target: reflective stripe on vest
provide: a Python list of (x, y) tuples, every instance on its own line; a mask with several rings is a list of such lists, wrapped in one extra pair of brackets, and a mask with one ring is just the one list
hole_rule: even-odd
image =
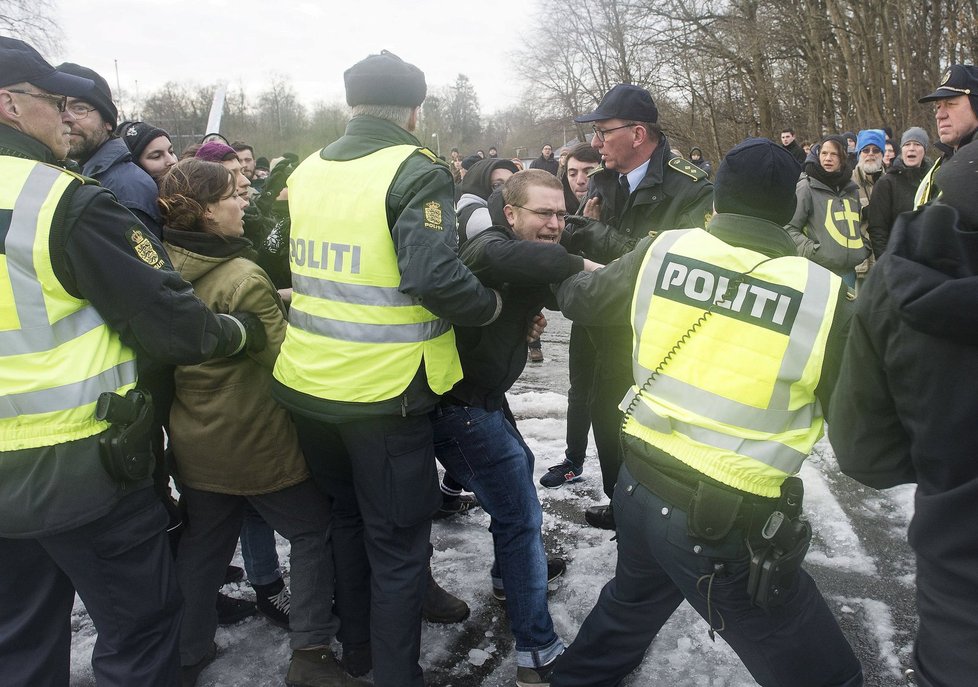
[[(708, 475), (734, 487), (766, 496), (777, 496), (783, 477), (797, 472), (822, 430), (822, 413), (814, 397), (839, 286), (839, 278), (803, 258), (789, 257), (770, 260), (752, 251), (731, 247), (701, 230), (665, 232), (647, 252), (631, 304), (636, 347), (633, 352), (634, 385), (622, 401), (621, 410), (633, 409), (624, 430), (653, 444)], [(638, 391), (670, 351), (670, 358), (647, 392)], [(688, 330), (717, 299), (721, 301), (697, 330), (687, 336)], [(739, 274), (750, 272), (725, 302), (721, 297)]]
[(0, 211), (9, 218), (0, 255), (0, 451), (6, 451), (52, 445), (91, 436), (104, 431), (108, 424), (94, 419), (94, 404), (102, 391), (124, 392), (136, 384), (136, 366), (133, 352), (122, 344), (90, 304), (67, 293), (55, 277), (49, 254), (50, 232), (56, 209), (74, 176), (41, 163), (4, 156), (0, 158)]
[(918, 209), (932, 200), (932, 195), (934, 180), (935, 176), (941, 165), (941, 159), (938, 159), (922, 179), (916, 191), (914, 199), (914, 210)]
[[(387, 214), (387, 195), (397, 173), (407, 158), (419, 150), (417, 146), (401, 145), (382, 149), (362, 158), (346, 161), (323, 160), (318, 152), (303, 162), (289, 178), (289, 198), (291, 219), (290, 257), (294, 289), (287, 333), (273, 374), (284, 385), (315, 397), (336, 401), (370, 403), (396, 398), (405, 390), (423, 363), (430, 389), (440, 394), (449, 389), (462, 377), (451, 324), (429, 312), (417, 299), (399, 290), (401, 278)], [(442, 207), (431, 201), (417, 219), (434, 231), (442, 230)], [(327, 201), (323, 189), (330, 189)]]

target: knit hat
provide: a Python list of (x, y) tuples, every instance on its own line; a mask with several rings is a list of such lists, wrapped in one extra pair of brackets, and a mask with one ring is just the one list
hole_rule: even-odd
[(939, 202), (954, 207), (959, 212), (961, 228), (973, 231), (978, 229), (978, 195), (974, 192), (978, 184), (978, 141), (960, 147), (950, 159), (942, 162), (935, 176), (935, 182), (941, 191)]
[(255, 164), (257, 170), (269, 171), (270, 167), (268, 158), (264, 157), (258, 157)]
[(860, 131), (857, 138), (856, 149), (857, 154), (861, 153), (864, 148), (868, 145), (876, 145), (882, 153), (885, 149), (885, 144), (886, 140), (885, 133), (880, 129), (869, 129)]
[(468, 171), (474, 165), (484, 159), (480, 157), (476, 154), (474, 154), (464, 158), (461, 163), (462, 168)]
[(227, 145), (216, 141), (202, 144), (193, 157), (212, 162), (221, 162), (228, 158), (228, 154), (236, 157), (237, 153), (234, 149)]
[(901, 139), (901, 148), (909, 142), (914, 141), (922, 145), (925, 149), (929, 147), (930, 143), (928, 134), (922, 127), (911, 127), (904, 132)]
[(371, 55), (352, 66), (344, 72), (344, 79), (347, 103), (352, 107), (358, 105), (382, 105), (416, 107), (424, 101), (426, 94), (426, 85), (424, 73), (415, 66), (406, 62), (386, 49), (377, 55)]
[(118, 110), (113, 102), (110, 88), (106, 80), (99, 74), (92, 70), (74, 63), (65, 62), (57, 67), (58, 71), (79, 77), (88, 79), (93, 82), (93, 86), (86, 94), (73, 96), (88, 102), (96, 108), (104, 120), (114, 129), (117, 124)]
[(801, 170), (798, 162), (784, 147), (765, 138), (749, 138), (734, 147), (723, 159), (716, 174), (714, 185), (714, 207), (718, 213), (735, 213), (764, 219), (783, 226), (791, 220), (796, 206), (796, 186)]
[(144, 122), (134, 121), (127, 121), (120, 124), (116, 132), (119, 137), (124, 141), (132, 154), (133, 158), (137, 160), (145, 149), (152, 141), (161, 136), (165, 137), (170, 140), (169, 134), (164, 130)]

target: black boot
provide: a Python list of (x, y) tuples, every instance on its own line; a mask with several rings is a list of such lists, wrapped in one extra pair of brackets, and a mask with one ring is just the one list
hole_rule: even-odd
[(470, 611), (468, 606), (465, 602), (451, 594), (437, 584), (433, 578), (429, 566), (428, 573), (428, 582), (423, 601), (423, 618), (429, 622), (436, 623), (456, 623), (465, 620), (469, 615)]

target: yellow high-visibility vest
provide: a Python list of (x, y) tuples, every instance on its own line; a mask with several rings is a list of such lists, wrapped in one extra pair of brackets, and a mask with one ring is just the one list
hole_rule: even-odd
[[(806, 259), (794, 256), (771, 259), (751, 250), (730, 246), (699, 228), (667, 232), (654, 241), (644, 260), (632, 299), (634, 385), (620, 404), (627, 415), (623, 430), (673, 456), (698, 471), (733, 488), (766, 497), (779, 497), (781, 482), (798, 471), (823, 431), (822, 409), (815, 396), (842, 279)], [(714, 310), (691, 334), (690, 329), (712, 305)], [(660, 374), (648, 385), (652, 370), (660, 368)], [(713, 306), (735, 284), (725, 300)]]
[[(423, 362), (429, 387), (437, 394), (444, 393), (463, 377), (451, 325), (422, 306), (417, 299), (399, 291), (401, 277), (386, 211), (387, 194), (394, 177), (406, 159), (420, 149), (413, 145), (396, 145), (350, 161), (325, 160), (317, 153), (308, 158), (291, 174), (288, 185), (291, 222), (290, 261), (293, 277), (293, 292), (287, 333), (274, 369), (275, 378), (288, 387), (317, 398), (347, 402), (369, 403), (392, 399), (403, 393)], [(441, 225), (441, 207), (430, 209), (437, 214), (437, 228)], [(323, 190), (329, 190), (327, 203)]]
[(108, 423), (95, 420), (95, 403), (102, 392), (110, 391), (123, 394), (136, 385), (135, 353), (123, 343), (88, 301), (71, 296), (55, 277), (48, 244), (59, 201), (78, 177), (43, 163), (0, 155), (0, 343), (0, 452), (55, 445), (96, 435), (108, 428)]
[(914, 203), (914, 210), (918, 209), (932, 200), (934, 195), (934, 179), (941, 164), (941, 159), (938, 159), (922, 179), (915, 194)]

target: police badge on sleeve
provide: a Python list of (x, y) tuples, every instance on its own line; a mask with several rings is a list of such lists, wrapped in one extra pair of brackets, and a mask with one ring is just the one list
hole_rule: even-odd
[(161, 269), (166, 266), (164, 262), (150, 240), (147, 238), (142, 230), (136, 228), (132, 228), (127, 232), (126, 236), (140, 260), (157, 269)]
[(432, 200), (424, 205), (424, 227), (438, 231), (443, 231), (443, 218), (441, 204), (437, 201)]

